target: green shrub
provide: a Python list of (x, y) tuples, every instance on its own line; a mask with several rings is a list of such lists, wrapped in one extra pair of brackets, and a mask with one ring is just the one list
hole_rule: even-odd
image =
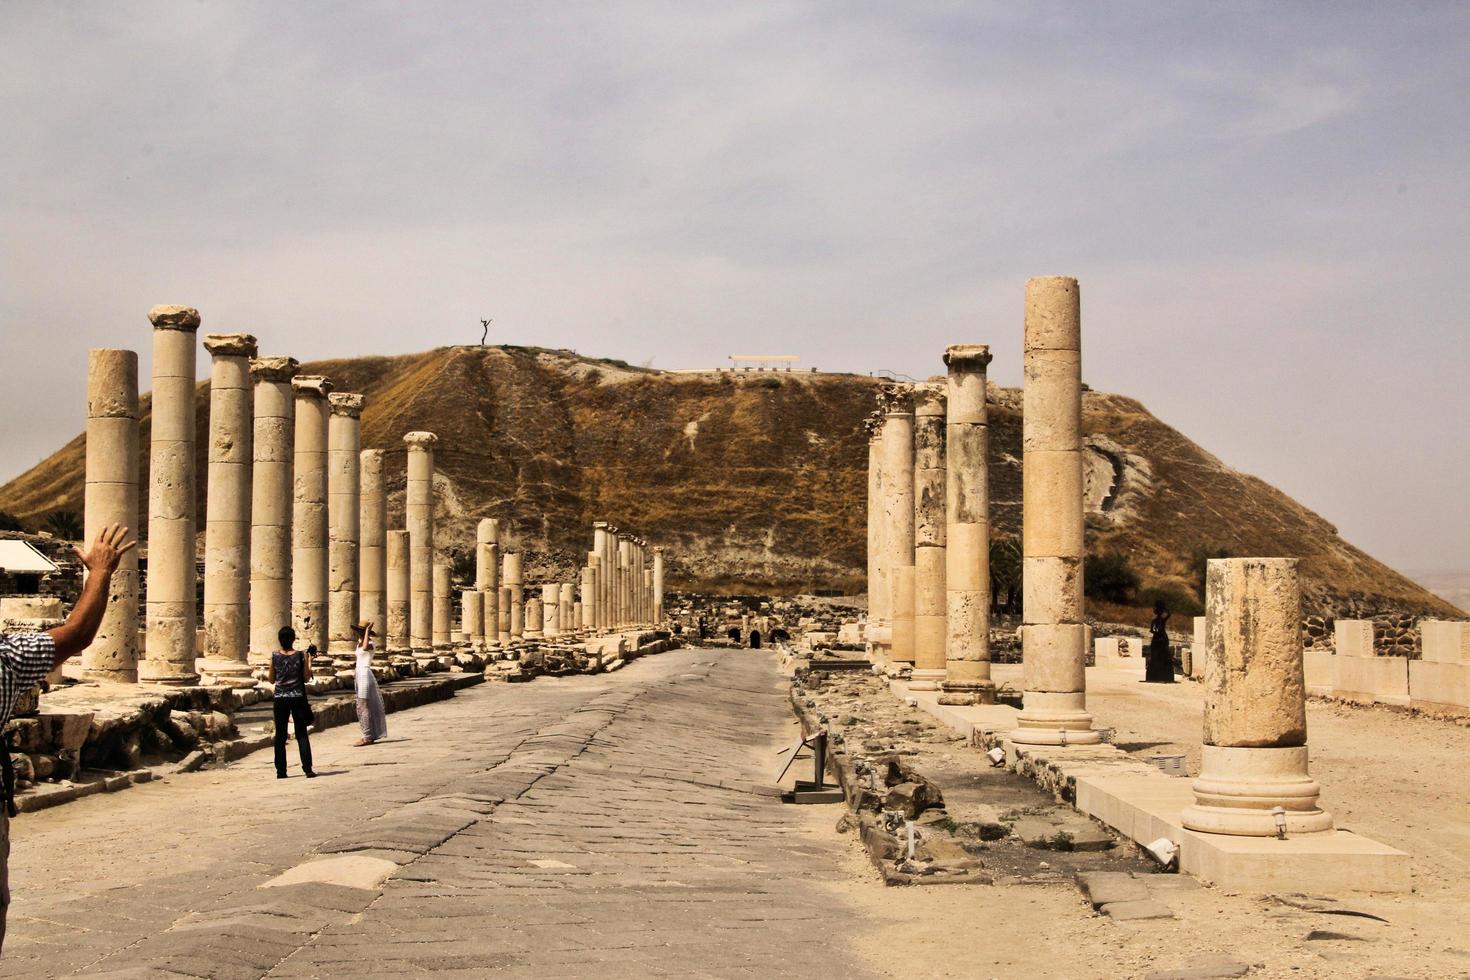
[(1084, 564), (1084, 587), (1086, 596), (1118, 604), (1131, 604), (1140, 584), (1137, 573), (1132, 569), (1126, 557), (1117, 551), (1099, 555), (1087, 555)]

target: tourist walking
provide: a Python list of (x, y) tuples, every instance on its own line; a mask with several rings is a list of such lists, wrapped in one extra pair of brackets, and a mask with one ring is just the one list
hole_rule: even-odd
[[(88, 573), (80, 596), (66, 621), (60, 626), (46, 632), (0, 632), (0, 733), (8, 724), (19, 697), (38, 684), (47, 673), (89, 646), (101, 624), (107, 605), (111, 577), (123, 555), (135, 547), (137, 541), (126, 541), (129, 529), (117, 524), (103, 528), (88, 550), (73, 549)], [(0, 948), (4, 948), (5, 924), (11, 897), (8, 883), (9, 821), (15, 814), (14, 793), (15, 779), (8, 743), (0, 747), (0, 766), (3, 770), (3, 804), (0, 808)]]
[(1167, 631), (1167, 624), (1171, 614), (1162, 602), (1157, 602), (1154, 608), (1155, 616), (1151, 623), (1151, 637), (1146, 659), (1146, 668), (1145, 681), (1157, 683), (1174, 683), (1174, 673), (1172, 652)]
[(362, 737), (353, 745), (367, 746), (387, 736), (386, 714), (381, 696), (372, 667), (374, 645), (372, 639), (372, 624), (369, 620), (352, 627), (359, 637), (356, 652), (355, 681), (357, 713)]
[(274, 758), (277, 778), (287, 778), (286, 748), (288, 720), (293, 724), (303, 772), (309, 778), (315, 777), (308, 731), (312, 720), (305, 684), (312, 679), (311, 664), (308, 654), (316, 652), (314, 646), (306, 653), (293, 650), (297, 635), (291, 627), (283, 627), (278, 634), (280, 651), (271, 654), (270, 679), (274, 684)]

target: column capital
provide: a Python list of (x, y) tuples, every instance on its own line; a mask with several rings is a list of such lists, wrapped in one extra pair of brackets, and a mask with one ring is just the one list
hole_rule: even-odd
[(977, 344), (961, 344), (947, 347), (943, 356), (944, 364), (952, 370), (984, 370), (991, 362), (992, 358), (989, 345)]
[(292, 380), (293, 389), (298, 397), (314, 397), (325, 398), (332, 389), (332, 382), (324, 376), (297, 375)]
[(593, 522), (593, 529), (599, 529), (606, 530), (611, 526), (605, 521), (598, 520)]
[(238, 333), (222, 334), (207, 334), (203, 339), (203, 345), (206, 351), (215, 357), (228, 356), (241, 356), (253, 358), (258, 352), (256, 336), (244, 333)]
[(342, 416), (352, 418), (359, 418), (365, 402), (365, 396), (359, 393), (333, 392), (328, 395), (329, 409), (332, 415)]
[(155, 330), (176, 330), (190, 332), (196, 331), (202, 322), (198, 309), (179, 305), (158, 305), (150, 309), (148, 317)]
[(884, 416), (905, 415), (913, 415), (914, 395), (913, 386), (905, 383), (897, 383), (884, 385), (879, 397), (880, 406)]
[(666, 549), (662, 546), (654, 546), (652, 550), (655, 554), (663, 554)]
[(403, 437), (403, 441), (410, 450), (420, 450), (424, 451), (431, 450), (439, 441), (437, 435), (431, 432), (421, 431), (407, 432)]
[(255, 357), (251, 362), (251, 377), (254, 382), (290, 382), (296, 375), (299, 369), (299, 364), (295, 358), (284, 356)]
[(927, 384), (917, 387), (915, 391), (915, 414), (922, 416), (942, 416), (946, 414), (947, 397), (944, 385), (940, 384)]

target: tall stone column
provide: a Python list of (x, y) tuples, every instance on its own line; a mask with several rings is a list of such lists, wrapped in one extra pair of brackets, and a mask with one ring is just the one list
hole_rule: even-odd
[(867, 581), (868, 607), (864, 637), (870, 660), (879, 665), (886, 663), (891, 642), (891, 617), (892, 587), (888, 564), (886, 505), (887, 486), (882, 476), (884, 417), (880, 409), (868, 417), (865, 423), (869, 436), (868, 451), (868, 487), (867, 510), (868, 536), (868, 577)]
[(665, 619), (664, 604), (665, 576), (664, 563), (664, 555), (665, 551), (663, 547), (654, 547), (653, 552), (653, 580), (654, 616), (656, 623), (661, 625)]
[(1023, 436), (1023, 652), (1024, 704), (1011, 740), (1021, 744), (1092, 744), (1101, 740), (1086, 709), (1085, 683), (1086, 629), (1083, 617), (1084, 530), (1081, 434), (1080, 296), (1076, 279), (1058, 276), (1033, 278), (1027, 282), (1024, 342)]
[(632, 606), (632, 543), (631, 536), (618, 534), (619, 602), (619, 625), (625, 627), (631, 626), (633, 621)]
[(1318, 806), (1320, 787), (1309, 775), (1298, 559), (1286, 558), (1210, 559), (1207, 566), (1204, 732), (1200, 774), (1193, 784), (1196, 802), (1181, 813), (1184, 828), (1207, 833), (1268, 837), (1279, 833), (1272, 808), (1283, 807), (1286, 833), (1295, 834), (1331, 831), (1333, 817)]
[(601, 556), (596, 550), (588, 551), (586, 568), (591, 572), (592, 580), (592, 592), (583, 600), (584, 608), (591, 619), (589, 626), (594, 631), (600, 630), (603, 615), (602, 600), (600, 593), (602, 574), (602, 563)]
[(411, 544), (409, 532), (404, 530), (391, 530), (386, 533), (386, 593), (388, 633), (387, 638), (389, 651), (407, 654), (412, 648), (410, 627), (411, 611)]
[(640, 537), (635, 541), (634, 556), (634, 577), (636, 586), (635, 607), (635, 619), (639, 625), (646, 625), (648, 621), (648, 611), (646, 599), (645, 578), (646, 541)]
[(913, 664), (915, 655), (914, 588), (915, 579), (914, 442), (913, 392), (908, 385), (892, 385), (885, 390), (884, 467), (886, 482), (886, 520), (888, 525), (886, 539), (892, 576), (892, 642), (888, 655), (895, 665)]
[(945, 639), (946, 675), (941, 687), (945, 704), (994, 704), (996, 687), (991, 679), (990, 644), (989, 522), (987, 370), (991, 355), (987, 345), (958, 345), (947, 348), (944, 358), (948, 369), (946, 408), (946, 469), (945, 473), (947, 626)]
[(595, 630), (596, 611), (595, 604), (595, 584), (596, 578), (594, 564), (595, 559), (590, 559), (588, 564), (581, 569), (580, 606), (581, 615), (579, 621), (583, 631), (589, 633)]
[(499, 645), (500, 622), (499, 611), (499, 548), (500, 522), (496, 519), (482, 519), (477, 526), (476, 563), (476, 589), (485, 594), (483, 624), (481, 641), (487, 648)]
[[(93, 542), (106, 525), (124, 525), (137, 537), (139, 530), (139, 419), (138, 358), (134, 350), (96, 349), (89, 352), (84, 507), (85, 539)], [(97, 635), (82, 655), (83, 676), (90, 680), (135, 683), (138, 678), (138, 561), (136, 548), (123, 555), (111, 579), (108, 600)]]
[(461, 591), (462, 627), (467, 642), (472, 649), (482, 649), (484, 645), (485, 630), (484, 623), (484, 613), (486, 593), (476, 589), (466, 589)]
[(407, 452), (406, 522), (410, 537), (410, 625), (411, 643), (417, 655), (429, 655), (433, 644), (432, 616), (434, 537), (433, 492), (435, 434), (427, 432), (410, 432), (404, 436)]
[(209, 425), (207, 499), (206, 505), (204, 599), (205, 671), (211, 676), (254, 686), (248, 659), (249, 645), (250, 551), (253, 444), (253, 396), (249, 361), (257, 354), (256, 338), (247, 334), (206, 334), (203, 344), (212, 357)]
[(433, 589), (432, 602), (431, 641), (435, 648), (443, 649), (451, 644), (452, 603), (451, 598), (451, 570), (449, 565), (444, 563), (434, 563), (432, 567), (432, 585)]
[(644, 607), (643, 622), (645, 626), (652, 625), (652, 611), (653, 573), (651, 568), (645, 568), (643, 572), (642, 594), (644, 599)]
[(383, 650), (387, 635), (386, 584), (386, 540), (387, 526), (386, 495), (383, 471), (386, 452), (380, 449), (361, 450), (359, 461), (360, 499), (359, 597), (361, 620), (372, 622), (379, 652)]
[(559, 631), (564, 634), (577, 634), (580, 625), (574, 618), (575, 595), (576, 591), (572, 583), (561, 583), (560, 588), (560, 598)]
[(292, 581), (292, 617), (300, 648), (316, 645), (319, 652), (325, 652), (328, 644), (327, 618), (328, 608), (327, 447), (329, 408), (327, 398), (333, 385), (324, 377), (298, 375), (293, 382), (295, 397), (295, 419)]
[(197, 574), (196, 569), (195, 445), (196, 333), (201, 321), (197, 310), (181, 306), (155, 306), (148, 314), (153, 327), (153, 393), (151, 431), (148, 560), (146, 588), (146, 656), (139, 666), (140, 681), (173, 685), (196, 685)]
[(505, 586), (509, 591), (509, 638), (511, 642), (521, 639), (524, 634), (524, 616), (523, 567), (521, 553), (508, 553), (503, 554), (502, 578)]
[(947, 599), (946, 586), (946, 395), (938, 386), (926, 386), (917, 393), (915, 412), (915, 631), (915, 657), (911, 688), (917, 690), (938, 690), (946, 674)]
[(498, 642), (501, 647), (507, 646), (511, 641), (512, 607), (510, 587), (502, 586), (498, 589), (497, 604), (497, 613), (499, 621)]
[(278, 631), (292, 622), (292, 576), (294, 473), (294, 403), (293, 380), (299, 368), (295, 359), (288, 357), (261, 357), (251, 362), (251, 374), (254, 384), (254, 414), (250, 570), (250, 663), (264, 666), (278, 647)]
[(359, 622), (359, 555), (361, 532), (360, 494), (361, 414), (365, 399), (363, 395), (354, 393), (332, 393), (329, 397), (328, 462), (329, 596), (328, 618), (330, 650), (340, 654), (351, 654), (358, 644), (352, 627)]
[(543, 584), (541, 597), (543, 613), (542, 633), (547, 639), (554, 638), (560, 636), (559, 621), (560, 599), (560, 585), (554, 584)]
[(595, 521), (594, 526), (594, 540), (591, 554), (597, 557), (594, 567), (596, 577), (595, 624), (598, 630), (607, 629), (610, 625), (607, 620), (608, 597), (607, 578), (608, 565), (606, 559), (608, 544), (608, 523), (603, 521)]

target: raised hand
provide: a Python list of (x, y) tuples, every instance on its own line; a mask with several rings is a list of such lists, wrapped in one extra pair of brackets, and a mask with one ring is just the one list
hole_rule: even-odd
[(137, 546), (137, 540), (126, 541), (130, 529), (121, 525), (110, 525), (103, 528), (87, 551), (76, 547), (72, 548), (79, 560), (92, 574), (110, 575), (117, 567), (122, 556)]

